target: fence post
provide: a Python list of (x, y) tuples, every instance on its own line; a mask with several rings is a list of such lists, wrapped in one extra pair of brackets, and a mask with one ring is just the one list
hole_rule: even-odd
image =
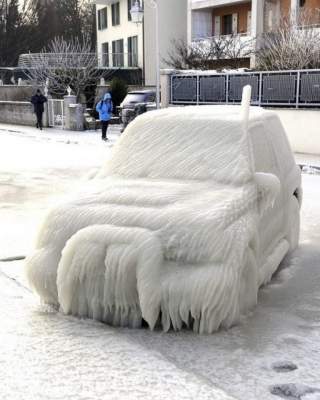
[(259, 86), (258, 101), (259, 106), (261, 106), (262, 100), (262, 86), (263, 74), (261, 73), (259, 73)]
[(49, 127), (50, 125), (50, 115), (49, 104), (51, 96), (47, 96), (47, 101), (44, 105), (44, 120), (43, 124), (45, 127)]
[(172, 75), (175, 71), (176, 70), (168, 69), (163, 69), (162, 68), (160, 77), (161, 89), (161, 108), (168, 108), (170, 104), (172, 97)]
[(77, 102), (77, 97), (73, 95), (66, 95), (68, 96), (64, 96), (64, 98), (62, 106), (63, 110), (62, 109), (62, 114), (64, 121), (64, 129), (70, 129), (71, 125), (70, 114), (70, 110), (69, 105), (72, 104), (76, 104)]
[(226, 78), (226, 104), (228, 104), (229, 100), (229, 74), (227, 73), (225, 74)]
[(196, 104), (199, 105), (200, 89), (200, 81), (199, 74), (197, 74), (197, 87), (196, 100)]
[(297, 85), (296, 100), (296, 108), (299, 108), (299, 97), (300, 87), (300, 83), (301, 75), (299, 70), (297, 73)]

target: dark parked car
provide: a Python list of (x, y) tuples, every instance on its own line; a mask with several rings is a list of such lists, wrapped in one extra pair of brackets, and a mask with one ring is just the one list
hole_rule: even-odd
[(119, 113), (121, 120), (122, 126), (122, 132), (130, 122), (137, 116), (146, 112), (148, 108), (155, 108), (155, 102), (156, 92), (153, 90), (143, 90), (141, 91), (133, 91), (129, 92), (123, 101), (120, 105), (119, 109)]

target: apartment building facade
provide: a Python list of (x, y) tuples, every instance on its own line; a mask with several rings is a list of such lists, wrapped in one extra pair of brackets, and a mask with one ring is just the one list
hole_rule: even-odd
[[(253, 0), (249, 1), (241, 0), (192, 0), (188, 7), (191, 9), (191, 16), (188, 30), (191, 42), (202, 40), (215, 36), (228, 35), (240, 35), (245, 41), (249, 38), (254, 38), (264, 32), (269, 32), (274, 30), (280, 25), (282, 18), (289, 18), (299, 23), (299, 15), (303, 12), (310, 15), (309, 24), (320, 24), (320, 0)], [(248, 67), (250, 63), (248, 57)], [(251, 64), (255, 61), (251, 59)]]
[[(141, 69), (145, 85), (150, 86), (155, 85), (156, 79), (156, 57), (155, 42), (156, 38), (155, 25), (156, 11), (154, 6), (154, 2), (150, 0), (145, 0), (140, 3), (144, 8), (144, 19), (142, 24), (135, 24), (131, 19), (130, 11), (136, 0), (94, 0), (97, 11), (97, 48), (99, 63), (100, 67), (109, 68)], [(188, 0), (158, 0), (157, 3), (160, 29), (159, 42), (161, 67), (165, 67), (165, 59), (168, 58), (168, 54), (173, 47), (173, 40), (182, 40), (187, 41), (188, 27), (187, 21), (188, 17)]]

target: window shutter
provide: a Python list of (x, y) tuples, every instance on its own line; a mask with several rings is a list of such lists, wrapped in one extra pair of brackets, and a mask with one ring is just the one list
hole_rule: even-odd
[(251, 18), (251, 11), (248, 11), (247, 18), (247, 32), (250, 36), (252, 33)]
[(239, 14), (236, 13), (232, 14), (232, 32), (233, 34), (237, 34), (238, 32), (238, 15)]
[(101, 12), (102, 11), (98, 10), (98, 29), (101, 30), (102, 29), (101, 26)]
[(221, 17), (219, 16), (215, 16), (214, 23), (215, 27), (214, 25), (214, 35), (216, 36), (220, 36), (221, 32)]

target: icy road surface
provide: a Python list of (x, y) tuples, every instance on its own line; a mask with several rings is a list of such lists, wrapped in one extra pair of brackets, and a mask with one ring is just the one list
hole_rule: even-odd
[[(40, 306), (27, 288), (22, 274), (23, 262), (0, 263), (0, 398), (5, 400), (98, 399), (224, 399), (235, 398), (241, 400), (294, 399), (309, 400), (320, 399), (320, 175), (303, 175), (304, 201), (302, 215), (301, 245), (292, 257), (286, 261), (270, 285), (260, 291), (258, 308), (237, 327), (208, 336), (199, 336), (187, 331), (166, 334), (144, 330), (115, 329), (102, 324), (66, 317)], [(46, 208), (59, 196), (85, 182), (80, 176), (91, 174), (92, 169), (97, 168), (105, 157), (110, 145), (90, 143), (69, 144), (0, 132), (0, 257), (22, 254), (30, 248), (32, 236)], [(222, 389), (230, 398), (217, 388)]]

